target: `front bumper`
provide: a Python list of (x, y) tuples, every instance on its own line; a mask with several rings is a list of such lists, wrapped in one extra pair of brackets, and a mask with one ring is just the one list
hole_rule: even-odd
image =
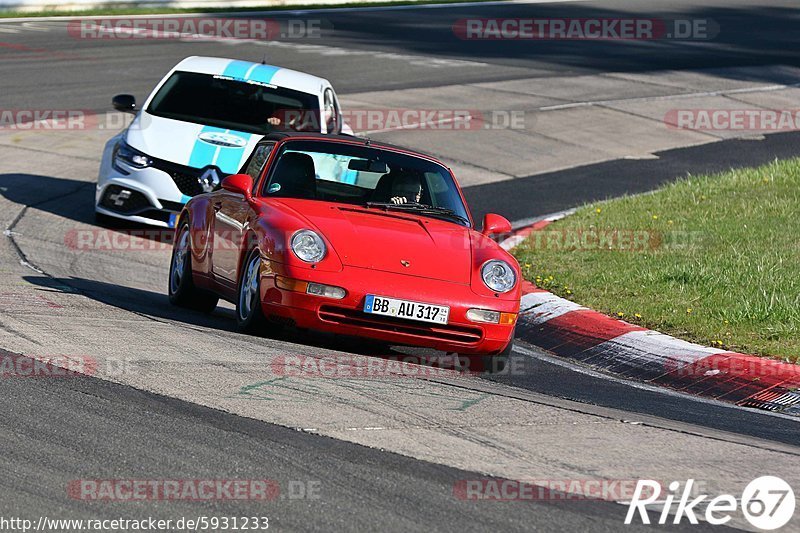
[[(282, 266), (273, 263), (270, 268), (262, 268), (261, 289), (262, 310), (268, 319), (318, 331), (367, 338), (399, 345), (419, 346), (468, 355), (489, 355), (501, 353), (512, 339), (515, 324), (489, 324), (472, 322), (465, 317), (470, 308), (487, 309), (507, 313), (519, 313), (519, 299), (506, 299), (478, 296), (468, 285), (354, 267), (344, 267), (344, 271), (334, 273), (300, 269), (285, 272)], [(443, 325), (363, 313), (367, 294), (372, 294), (408, 300), (450, 306), (449, 324)], [(341, 287), (348, 292), (343, 299), (337, 300), (279, 288), (274, 281), (276, 274), (294, 279)]]
[(101, 164), (96, 193), (95, 209), (97, 213), (148, 225), (169, 228), (173, 228), (176, 220), (184, 205), (193, 196), (204, 192), (197, 178), (202, 170), (182, 166), (164, 161), (157, 161), (155, 166), (139, 169), (122, 164), (114, 165), (111, 160), (111, 155), (107, 151)]

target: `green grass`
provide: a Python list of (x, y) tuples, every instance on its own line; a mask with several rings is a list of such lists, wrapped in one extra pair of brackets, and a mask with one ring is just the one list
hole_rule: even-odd
[(416, 1), (402, 0), (390, 0), (388, 1), (375, 1), (355, 2), (341, 5), (323, 4), (284, 5), (255, 7), (191, 8), (143, 7), (102, 7), (71, 11), (51, 10), (31, 12), (15, 11), (0, 11), (0, 20), (4, 18), (65, 16), (63, 17), (138, 15), (208, 13), (242, 13), (272, 11), (289, 11), (302, 10), (362, 7), (374, 7), (434, 4), (454, 4), (473, 1), (486, 2), (493, 0), (420, 0)]
[[(797, 363), (800, 355), (800, 159), (773, 162), (760, 168), (737, 170), (716, 175), (685, 178), (650, 194), (626, 197), (582, 207), (573, 215), (546, 228), (536, 239), (529, 239), (515, 250), (526, 277), (545, 289), (602, 312), (688, 340), (740, 352), (786, 359)], [(640, 232), (639, 246), (626, 245), (600, 250), (591, 238), (581, 244), (579, 236), (614, 230)]]

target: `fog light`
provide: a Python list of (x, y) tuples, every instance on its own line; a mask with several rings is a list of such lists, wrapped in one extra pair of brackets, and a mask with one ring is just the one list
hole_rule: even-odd
[(278, 288), (295, 292), (302, 292), (313, 295), (334, 299), (343, 299), (346, 295), (345, 289), (338, 287), (309, 282), (288, 278), (281, 276), (276, 276), (275, 283)]
[(512, 325), (515, 323), (517, 315), (514, 313), (503, 313), (495, 311), (479, 309), (471, 309), (467, 311), (466, 315), (469, 320), (474, 322), (498, 324), (508, 325)]
[(309, 283), (306, 292), (310, 294), (335, 299), (343, 299), (347, 293), (343, 288), (314, 283)]
[(485, 310), (479, 309), (469, 309), (466, 315), (468, 319), (474, 322), (491, 323), (499, 323), (501, 317), (501, 313), (496, 311)]

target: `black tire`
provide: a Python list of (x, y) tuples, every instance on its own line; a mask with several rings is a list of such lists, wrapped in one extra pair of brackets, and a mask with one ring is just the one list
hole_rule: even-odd
[[(199, 289), (194, 285), (192, 275), (191, 254), (189, 248), (189, 224), (183, 223), (174, 243), (170, 265), (168, 285), (169, 301), (174, 305), (207, 313), (211, 313), (216, 308), (219, 297), (209, 292)], [(182, 267), (178, 264), (181, 246), (184, 254)], [(181, 272), (176, 272), (177, 268), (181, 268)]]
[[(260, 298), (260, 276), (255, 271), (255, 280), (250, 278), (253, 261), (258, 261), (256, 269), (260, 271), (260, 251), (254, 247), (247, 255), (245, 261), (243, 261), (237, 284), (236, 313), (238, 332), (254, 335), (272, 336), (281, 328), (267, 320), (263, 313)], [(250, 287), (250, 298), (248, 303), (244, 291), (246, 284)]]

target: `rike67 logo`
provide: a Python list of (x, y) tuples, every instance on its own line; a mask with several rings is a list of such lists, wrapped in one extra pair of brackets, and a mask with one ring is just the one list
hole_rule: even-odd
[(705, 494), (695, 495), (694, 479), (689, 479), (682, 488), (680, 482), (676, 481), (669, 484), (668, 490), (664, 490), (659, 482), (651, 480), (642, 480), (638, 482), (625, 519), (625, 524), (631, 524), (637, 512), (642, 524), (650, 524), (653, 517), (648, 512), (654, 512), (656, 524), (664, 525), (670, 522), (677, 525), (684, 519), (693, 524), (699, 524), (699, 516), (710, 525), (725, 525), (740, 511), (750, 525), (761, 530), (776, 530), (787, 524), (793, 518), (795, 507), (795, 495), (790, 485), (782, 479), (774, 476), (762, 476), (749, 483), (738, 499), (733, 495), (725, 494), (712, 498)]

